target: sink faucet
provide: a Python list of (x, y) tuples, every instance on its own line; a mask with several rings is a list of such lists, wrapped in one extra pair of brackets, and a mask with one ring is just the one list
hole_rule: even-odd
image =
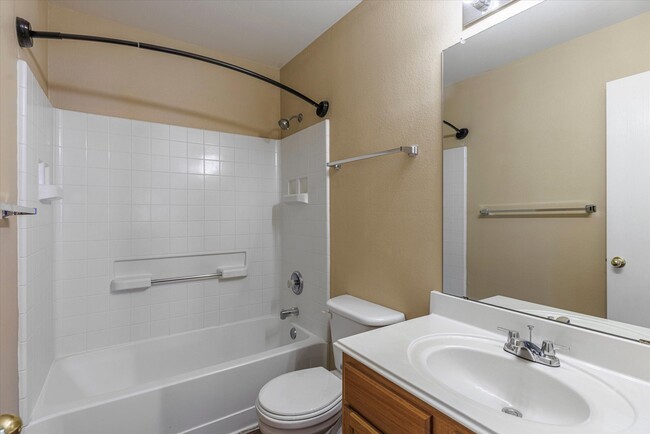
[(285, 309), (281, 310), (280, 315), (280, 319), (283, 320), (290, 316), (298, 316), (299, 314), (299, 308), (297, 307), (292, 307), (294, 308)]
[(529, 325), (529, 340), (521, 339), (518, 331), (498, 327), (499, 330), (508, 332), (508, 336), (507, 340), (503, 347), (504, 351), (526, 360), (552, 367), (560, 367), (560, 361), (555, 354), (555, 344), (550, 340), (544, 340), (541, 348), (532, 342), (532, 330), (534, 326)]

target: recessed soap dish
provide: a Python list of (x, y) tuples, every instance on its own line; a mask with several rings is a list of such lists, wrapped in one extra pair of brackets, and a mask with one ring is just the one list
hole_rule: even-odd
[(308, 196), (308, 177), (298, 178), (290, 179), (287, 184), (287, 193), (283, 197), (283, 202), (288, 203), (309, 203)]

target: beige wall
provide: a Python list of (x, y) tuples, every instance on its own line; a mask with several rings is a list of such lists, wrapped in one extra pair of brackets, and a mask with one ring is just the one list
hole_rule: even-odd
[[(278, 138), (280, 133), (277, 122), (280, 117), (279, 107), (280, 90), (258, 80), (220, 67), (175, 56), (127, 47), (76, 41), (51, 41), (49, 53), (49, 97), (54, 106), (58, 108), (150, 121), (264, 137)], [(233, 63), (277, 80), (280, 70), (242, 59), (99, 18), (56, 6), (49, 5), (49, 26), (52, 31), (98, 35), (151, 43), (193, 52)]]
[[(468, 127), (471, 131), (466, 141), (468, 152), (468, 295), (475, 299), (498, 294), (601, 316), (606, 315), (606, 275), (605, 82), (650, 70), (650, 13), (641, 16), (566, 43), (452, 86), (445, 94), (445, 117), (458, 126)], [(519, 218), (481, 219), (477, 218), (479, 205), (542, 203), (584, 200), (598, 204), (599, 212), (587, 218)], [(454, 138), (446, 138), (445, 147), (458, 145)]]
[[(441, 94), (441, 71), (440, 52), (460, 36), (461, 4), (454, 2), (411, 1), (407, 2), (364, 1), (289, 63), (281, 69), (282, 82), (298, 88), (317, 98), (331, 101), (330, 159), (339, 159), (414, 143), (420, 145), (420, 155), (415, 160), (399, 154), (346, 165), (339, 172), (331, 170), (331, 292), (333, 296), (347, 293), (403, 311), (411, 318), (428, 313), (428, 293), (441, 288)], [(293, 123), (291, 133), (319, 121), (313, 111), (282, 94), (282, 116), (303, 112), (306, 120), (300, 125)]]
[[(29, 20), (36, 26), (43, 28), (47, 27), (47, 4), (43, 1), (19, 0), (2, 0), (0, 4), (0, 202), (16, 203), (17, 195), (17, 103), (16, 59), (22, 58), (28, 62), (42, 86), (46, 89), (48, 70), (47, 57), (48, 43), (42, 44), (34, 50), (22, 50), (17, 46), (15, 30), (15, 17), (20, 16)], [(18, 414), (17, 337), (18, 316), (17, 297), (17, 245), (16, 218), (0, 219), (0, 413), (8, 412)]]

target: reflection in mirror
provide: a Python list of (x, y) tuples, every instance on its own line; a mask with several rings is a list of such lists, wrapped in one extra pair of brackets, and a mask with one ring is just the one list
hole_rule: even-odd
[[(571, 323), (637, 339), (648, 340), (650, 323), (650, 277), (645, 273), (650, 261), (650, 126), (650, 2), (644, 1), (545, 1), (444, 51), (444, 118), (471, 131), (465, 139), (457, 140), (452, 130), (444, 128), (443, 283), (445, 292), (549, 317), (568, 317)], [(480, 209), (498, 210), (490, 215), (480, 215)]]

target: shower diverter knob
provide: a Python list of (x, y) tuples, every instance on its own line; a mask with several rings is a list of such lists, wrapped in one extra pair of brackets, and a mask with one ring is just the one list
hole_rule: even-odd
[(294, 271), (291, 275), (290, 279), (287, 283), (287, 287), (293, 291), (297, 295), (301, 294), (303, 290), (304, 282), (302, 275), (299, 271)]

